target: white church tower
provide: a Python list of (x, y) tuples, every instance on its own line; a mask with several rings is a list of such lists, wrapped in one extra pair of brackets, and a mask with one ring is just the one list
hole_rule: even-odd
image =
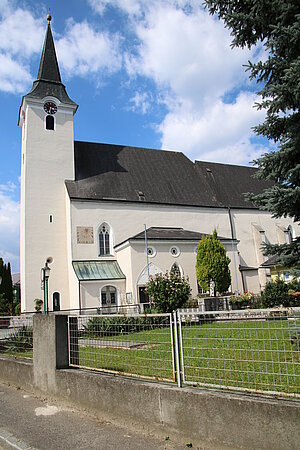
[(54, 305), (67, 308), (69, 304), (69, 284), (67, 268), (68, 252), (67, 230), (68, 224), (68, 199), (66, 194), (65, 179), (74, 179), (74, 151), (73, 118), (78, 106), (68, 96), (64, 85), (62, 84), (50, 25), (51, 17), (49, 12), (47, 17), (48, 23), (37, 79), (33, 83), (31, 91), (23, 97), (19, 117), (19, 125), (22, 129), (21, 182), (21, 279), (22, 311), (33, 311), (35, 298), (44, 298), (41, 289), (41, 269), (45, 264), (47, 258), (54, 258), (50, 266), (51, 270), (49, 281), (49, 310), (54, 309)]

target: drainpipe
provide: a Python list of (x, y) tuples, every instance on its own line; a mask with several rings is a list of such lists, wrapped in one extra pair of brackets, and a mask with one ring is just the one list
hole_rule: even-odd
[(235, 252), (234, 249), (233, 240), (236, 239), (234, 231), (233, 223), (233, 219), (231, 213), (231, 209), (232, 208), (228, 207), (228, 211), (230, 223), (231, 232), (232, 244), (233, 259), (234, 265), (234, 270), (236, 282), (236, 289), (235, 294), (238, 295), (239, 291), (238, 286), (238, 282), (236, 264)]
[(80, 280), (78, 280), (79, 282), (79, 312), (81, 316), (81, 311), (82, 307), (81, 302), (81, 287)]
[(146, 251), (147, 268), (147, 269), (148, 283), (150, 279), (149, 266), (149, 261), (148, 248), (147, 237), (146, 224), (144, 224), (145, 241)]

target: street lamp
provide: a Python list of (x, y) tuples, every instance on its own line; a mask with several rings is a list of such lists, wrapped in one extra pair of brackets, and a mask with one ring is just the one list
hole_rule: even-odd
[(49, 256), (46, 260), (44, 267), (41, 269), (42, 287), (44, 295), (44, 313), (49, 313), (49, 305), (48, 303), (49, 293), (48, 286), (49, 288), (48, 282), (50, 274), (50, 270), (49, 264), (53, 263), (53, 258)]

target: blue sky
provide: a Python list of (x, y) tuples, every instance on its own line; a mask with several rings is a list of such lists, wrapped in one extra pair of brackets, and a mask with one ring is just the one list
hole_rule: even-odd
[(250, 83), (243, 66), (250, 59), (254, 60), (262, 56), (262, 49), (230, 49), (231, 36), (221, 22), (208, 15), (198, 0), (78, 0), (66, 1), (50, 0), (46, 3), (38, 0), (0, 0), (0, 211), (0, 256), (11, 262), (14, 272), (19, 270), (19, 193), (21, 131), (17, 126), (18, 112), (23, 94), (27, 93), (36, 77), (47, 24), (46, 18), (49, 2), (53, 19), (51, 23), (62, 77), (70, 97), (79, 104), (74, 123), (75, 139), (181, 151), (193, 160), (206, 160), (236, 164), (247, 164), (268, 150), (268, 143), (255, 137), (250, 128), (264, 119), (264, 113), (254, 108), (256, 84)]

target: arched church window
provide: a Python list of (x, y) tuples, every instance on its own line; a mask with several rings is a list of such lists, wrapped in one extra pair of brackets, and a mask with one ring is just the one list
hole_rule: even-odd
[(54, 292), (53, 295), (53, 311), (59, 311), (60, 309), (60, 293), (58, 292)]
[(99, 231), (99, 255), (102, 256), (106, 255), (110, 255), (110, 246), (111, 242), (110, 231), (109, 226), (106, 224), (102, 224)]
[(183, 276), (183, 272), (180, 266), (175, 262), (172, 266), (170, 272), (182, 277)]
[(54, 117), (51, 115), (47, 115), (46, 118), (46, 129), (49, 130), (54, 130)]

